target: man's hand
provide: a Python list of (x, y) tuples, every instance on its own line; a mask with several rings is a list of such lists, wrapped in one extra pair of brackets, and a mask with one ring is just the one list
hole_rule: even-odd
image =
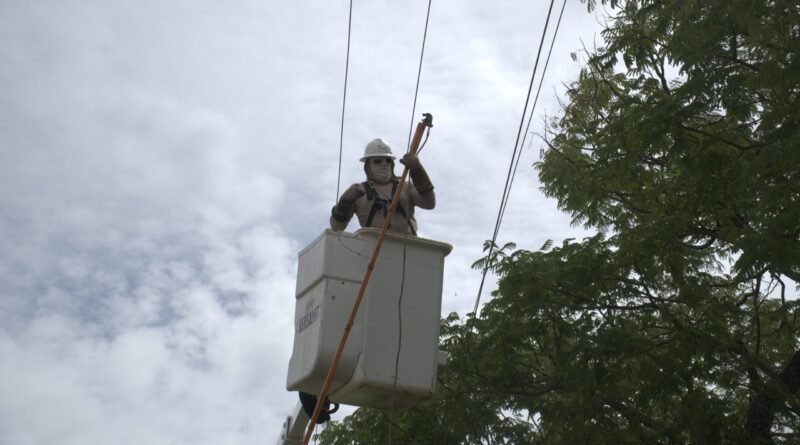
[(361, 187), (360, 184), (352, 184), (342, 195), (336, 205), (332, 209), (332, 218), (339, 222), (346, 223), (351, 212), (355, 205), (356, 200), (366, 193)]
[(406, 153), (399, 162), (407, 167), (410, 171), (414, 172), (418, 171), (423, 168), (421, 164), (417, 155), (412, 153)]
[(426, 193), (432, 190), (433, 186), (417, 155), (410, 153), (406, 153), (400, 161), (402, 163), (408, 167), (412, 181), (417, 189), (421, 193)]
[(343, 204), (349, 207), (356, 202), (356, 200), (365, 194), (365, 192), (362, 188), (360, 184), (352, 184), (342, 195), (340, 199), (340, 204)]

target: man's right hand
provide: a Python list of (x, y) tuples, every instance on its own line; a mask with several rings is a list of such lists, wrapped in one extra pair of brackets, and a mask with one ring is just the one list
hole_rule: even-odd
[(343, 193), (338, 202), (332, 209), (332, 217), (339, 222), (346, 222), (354, 206), (357, 199), (365, 194), (365, 192), (359, 184), (353, 184)]
[(348, 207), (355, 203), (355, 201), (366, 193), (360, 184), (352, 184), (342, 195), (340, 199), (340, 204), (344, 204), (348, 206)]

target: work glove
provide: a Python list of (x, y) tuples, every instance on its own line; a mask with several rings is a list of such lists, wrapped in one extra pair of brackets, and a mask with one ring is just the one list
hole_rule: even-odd
[(338, 203), (343, 203), (349, 206), (352, 206), (356, 200), (365, 194), (365, 190), (363, 188), (360, 184), (354, 183), (343, 193)]
[(409, 169), (411, 179), (414, 185), (420, 193), (425, 193), (433, 189), (433, 186), (430, 179), (416, 154), (406, 153), (400, 161), (403, 164)]
[(413, 153), (407, 153), (400, 159), (400, 163), (401, 163), (407, 167), (409, 171), (413, 172), (417, 170), (422, 169), (422, 165), (417, 155)]
[(366, 193), (358, 183), (351, 185), (342, 195), (336, 205), (332, 210), (332, 215), (334, 219), (341, 222), (345, 222), (350, 212), (353, 208), (357, 199), (364, 195)]

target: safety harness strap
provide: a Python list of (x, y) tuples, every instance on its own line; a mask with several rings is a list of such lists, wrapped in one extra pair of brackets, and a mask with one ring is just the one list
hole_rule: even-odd
[[(371, 227), (375, 216), (378, 211), (382, 211), (384, 217), (386, 217), (391, 202), (391, 198), (395, 193), (397, 189), (399, 181), (393, 181), (392, 191), (389, 199), (385, 199), (379, 198), (377, 192), (368, 180), (362, 183), (366, 191), (366, 197), (367, 201), (374, 201), (367, 218), (366, 226)], [(396, 210), (398, 212), (406, 219), (407, 215), (401, 204), (398, 203)]]

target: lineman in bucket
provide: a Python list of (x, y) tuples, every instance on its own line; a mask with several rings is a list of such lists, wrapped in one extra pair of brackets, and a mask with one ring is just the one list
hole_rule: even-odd
[[(344, 231), (353, 215), (357, 215), (361, 227), (369, 227), (382, 228), (395, 191), (400, 180), (394, 173), (394, 156), (389, 145), (379, 138), (368, 143), (365, 148), (364, 155), (360, 160), (364, 165), (367, 181), (353, 184), (343, 193), (338, 202), (333, 208), (329, 224), (334, 231)], [(435, 205), (435, 196), (432, 183), (416, 154), (408, 153), (399, 161), (409, 169), (411, 181), (403, 187), (398, 205), (393, 215), (389, 230), (392, 231), (417, 236), (417, 227), (413, 208), (433, 209)]]

